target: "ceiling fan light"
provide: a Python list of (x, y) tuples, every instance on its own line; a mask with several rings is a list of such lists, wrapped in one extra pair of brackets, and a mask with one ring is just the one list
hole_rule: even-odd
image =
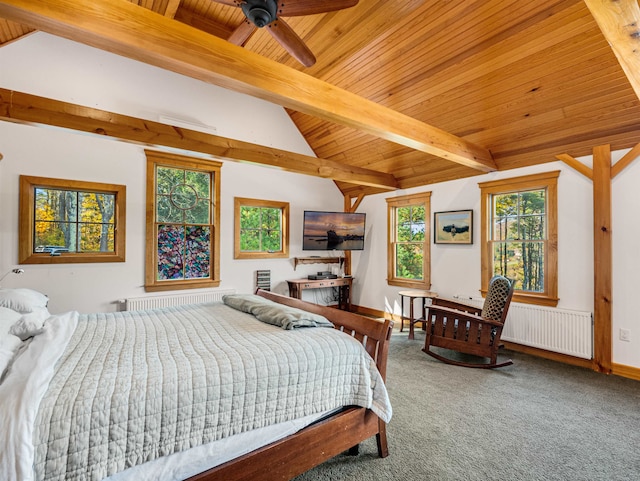
[(248, 0), (240, 5), (243, 11), (243, 12), (249, 21), (259, 28), (261, 28), (271, 23), (277, 19), (277, 4), (275, 0)]
[(247, 17), (250, 21), (258, 27), (261, 28), (268, 24), (273, 20), (270, 15), (268, 11), (262, 8), (258, 7), (255, 7), (248, 12)]

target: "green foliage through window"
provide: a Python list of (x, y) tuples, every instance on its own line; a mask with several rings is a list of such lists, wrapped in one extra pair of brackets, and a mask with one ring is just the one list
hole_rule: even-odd
[(500, 274), (516, 281), (515, 288), (519, 290), (534, 292), (544, 292), (544, 261), (546, 241), (546, 189), (492, 195), (493, 210), (492, 215), (493, 266), (494, 274)]
[(425, 207), (423, 204), (400, 207), (396, 208), (396, 254), (395, 259), (396, 273), (396, 277), (405, 279), (420, 280), (424, 279), (423, 264), (424, 266), (424, 252), (425, 230), (426, 219), (425, 218)]
[(240, 209), (240, 247), (242, 252), (276, 252), (282, 250), (282, 213), (280, 208), (263, 207), (243, 206)]
[(289, 254), (289, 203), (279, 201), (234, 197), (234, 259), (287, 258)]

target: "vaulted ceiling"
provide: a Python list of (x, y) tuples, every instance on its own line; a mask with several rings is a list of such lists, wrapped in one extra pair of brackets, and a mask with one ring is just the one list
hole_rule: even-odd
[[(320, 174), (334, 179), (341, 190), (349, 195), (416, 186), (557, 160), (556, 155), (567, 154), (576, 157), (591, 154), (593, 147), (609, 143), (614, 150), (633, 147), (640, 142), (640, 105), (634, 71), (640, 72), (635, 56), (638, 35), (628, 18), (639, 20), (637, 0), (362, 0), (350, 9), (285, 19), (313, 53), (318, 61), (311, 67), (303, 67), (264, 29), (258, 29), (241, 50), (225, 41), (244, 20), (243, 12), (229, 1), (195, 0), (96, 0), (78, 3), (70, 0), (0, 0), (0, 45), (17, 40), (35, 30), (43, 30), (282, 104), (325, 167)], [(364, 179), (368, 172), (380, 176), (381, 182), (349, 182), (343, 173), (351, 171)], [(207, 64), (198, 64), (199, 58), (212, 60)], [(287, 169), (297, 170), (293, 160)]]

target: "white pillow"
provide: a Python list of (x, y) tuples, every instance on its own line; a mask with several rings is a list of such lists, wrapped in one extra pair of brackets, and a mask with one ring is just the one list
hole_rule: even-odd
[(46, 307), (34, 309), (33, 312), (22, 314), (19, 320), (12, 325), (9, 330), (9, 334), (16, 336), (23, 341), (42, 332), (45, 320), (49, 318), (50, 315)]
[(6, 307), (0, 307), (0, 340), (8, 335), (10, 327), (22, 317), (22, 314)]
[(0, 307), (8, 308), (21, 313), (27, 313), (32, 312), (37, 309), (46, 307), (48, 302), (48, 297), (41, 293), (34, 290), (23, 288), (10, 289), (8, 288), (0, 288)]

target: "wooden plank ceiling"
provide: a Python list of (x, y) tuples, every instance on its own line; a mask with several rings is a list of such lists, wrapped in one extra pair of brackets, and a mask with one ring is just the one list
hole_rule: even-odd
[[(560, 153), (576, 157), (591, 154), (593, 147), (609, 143), (612, 149), (631, 148), (640, 142), (640, 102), (624, 72), (583, 0), (424, 0), (361, 0), (354, 8), (323, 14), (285, 19), (316, 56), (317, 62), (309, 69), (296, 62), (263, 28), (252, 36), (244, 48), (267, 58), (452, 135), (491, 155), (498, 170), (554, 161)], [(476, 175), (486, 171), (398, 142), (342, 122), (334, 122), (325, 115), (314, 115), (311, 109), (288, 108), (288, 112), (319, 159), (394, 176), (400, 189)], [(245, 18), (239, 8), (207, 0), (131, 0), (139, 6), (225, 39)], [(0, 45), (17, 40), (34, 30), (33, 24), (0, 18)], [(378, 192), (378, 187), (347, 182), (342, 178), (335, 182), (346, 195)]]

